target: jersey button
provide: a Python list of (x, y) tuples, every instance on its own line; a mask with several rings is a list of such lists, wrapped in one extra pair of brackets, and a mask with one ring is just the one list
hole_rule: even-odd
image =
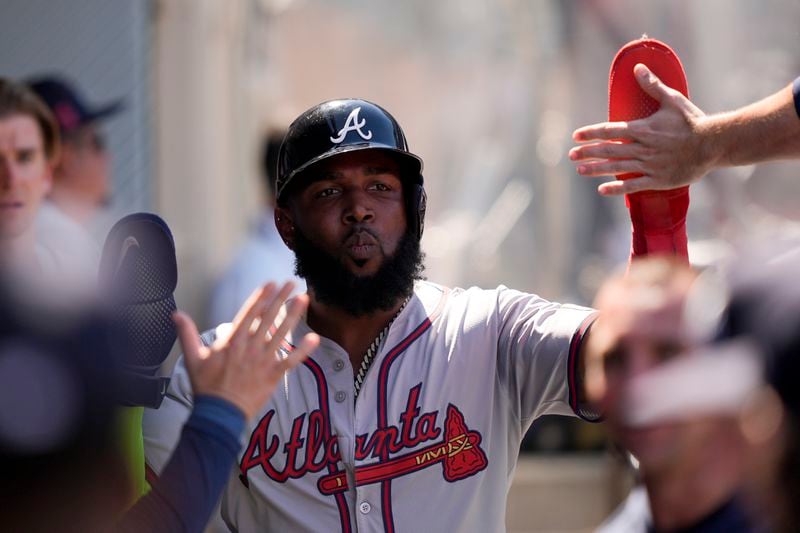
[(339, 359), (334, 362), (334, 370), (339, 371), (340, 371), (344, 368), (345, 364), (343, 360)]
[(371, 510), (371, 506), (368, 502), (364, 501), (359, 505), (359, 509), (362, 514), (368, 514)]
[(340, 403), (344, 401), (345, 400), (347, 396), (345, 392), (343, 391), (339, 391), (335, 393), (335, 401)]

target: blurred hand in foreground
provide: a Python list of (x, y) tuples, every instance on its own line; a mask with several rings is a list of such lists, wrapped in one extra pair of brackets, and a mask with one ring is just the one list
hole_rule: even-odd
[(304, 360), (319, 345), (319, 335), (308, 333), (285, 358), (278, 350), (287, 333), (291, 331), (307, 308), (308, 296), (304, 294), (296, 297), (286, 305), (285, 315), (276, 322), (283, 305), (295, 286), (290, 282), (279, 288), (272, 282), (254, 291), (242, 307), (235, 319), (229, 334), (220, 337), (209, 347), (203, 346), (195, 322), (186, 314), (179, 311), (174, 315), (187, 369), (195, 395), (210, 395), (220, 397), (232, 403), (242, 410), (249, 421), (268, 400), (284, 374)]

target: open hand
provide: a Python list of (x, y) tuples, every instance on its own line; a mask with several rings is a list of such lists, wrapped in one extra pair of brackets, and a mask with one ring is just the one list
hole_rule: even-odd
[(639, 84), (645, 92), (660, 103), (660, 110), (646, 118), (625, 122), (605, 122), (579, 128), (573, 134), (573, 141), (589, 143), (574, 147), (569, 152), (570, 159), (578, 163), (578, 173), (588, 177), (611, 176), (628, 173), (639, 173), (641, 177), (603, 183), (597, 188), (601, 195), (620, 195), (646, 190), (664, 190), (677, 188), (697, 181), (713, 167), (713, 161), (704, 136), (700, 132), (703, 121), (707, 116), (681, 93), (667, 86), (643, 64), (637, 64), (634, 68), (634, 73)]
[(185, 363), (195, 395), (203, 394), (217, 396), (229, 401), (241, 409), (248, 420), (255, 416), (271, 396), (283, 375), (305, 359), (319, 345), (319, 337), (315, 333), (307, 334), (297, 346), (284, 358), (278, 351), (282, 340), (296, 324), (308, 305), (308, 295), (300, 295), (289, 304), (284, 318), (276, 326), (272, 335), (270, 330), (284, 302), (292, 292), (293, 285), (290, 281), (278, 289), (274, 283), (270, 283), (254, 291), (242, 307), (234, 321), (229, 334), (217, 339), (210, 347), (202, 346), (196, 325), (188, 315), (182, 312), (175, 313), (174, 318), (184, 355)]

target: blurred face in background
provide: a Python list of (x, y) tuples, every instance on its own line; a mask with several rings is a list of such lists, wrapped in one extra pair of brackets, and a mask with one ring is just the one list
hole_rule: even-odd
[(50, 189), (52, 181), (51, 167), (45, 152), (42, 133), (38, 124), (33, 117), (23, 114), (12, 114), (0, 119), (0, 240), (13, 240), (33, 230), (33, 222), (42, 200)]
[[(603, 356), (595, 364), (587, 367), (587, 389), (591, 398), (606, 415), (611, 436), (635, 456), (645, 474), (687, 468), (699, 461), (725, 434), (738, 435), (735, 420), (717, 416), (689, 416), (644, 423), (632, 421), (631, 406), (644, 407), (632, 399), (633, 388), (638, 381), (651, 376), (665, 365), (684, 357), (689, 345), (685, 335), (684, 306), (694, 275), (689, 269), (666, 261), (652, 260), (632, 267), (629, 276), (608, 281), (599, 291), (596, 304), (602, 315), (593, 327), (595, 349)], [(679, 387), (668, 392), (677, 395), (692, 393)]]
[(92, 206), (101, 206), (107, 201), (109, 193), (110, 169), (110, 160), (105, 145), (104, 139), (97, 125), (93, 124), (86, 124), (73, 132), (65, 133), (63, 137), (61, 157), (56, 171), (57, 175), (56, 186), (69, 191), (71, 199)]

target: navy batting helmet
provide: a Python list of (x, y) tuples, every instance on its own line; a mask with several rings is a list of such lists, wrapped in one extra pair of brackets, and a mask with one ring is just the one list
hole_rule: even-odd
[(426, 202), (422, 172), (423, 162), (419, 157), (409, 151), (405, 135), (396, 120), (384, 109), (377, 105), (361, 99), (344, 99), (324, 102), (304, 112), (290, 125), (278, 154), (278, 169), (275, 196), (278, 203), (283, 204), (292, 191), (300, 189), (306, 183), (300, 176), (314, 164), (342, 153), (363, 150), (382, 150), (392, 153), (400, 163), (405, 193), (409, 225), (419, 239), (422, 235)]

